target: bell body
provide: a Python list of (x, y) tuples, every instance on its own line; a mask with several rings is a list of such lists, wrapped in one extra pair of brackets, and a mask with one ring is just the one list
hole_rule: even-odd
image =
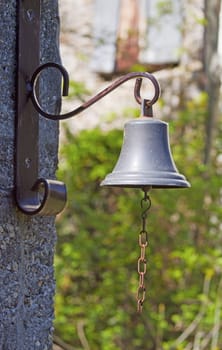
[(124, 132), (124, 139), (123, 144), (118, 161), (112, 173), (108, 174), (101, 184), (101, 186), (135, 187), (146, 189), (153, 188), (182, 188), (191, 187), (183, 175), (179, 174), (171, 154), (168, 135), (168, 123), (155, 119), (147, 117), (142, 117), (125, 123)]

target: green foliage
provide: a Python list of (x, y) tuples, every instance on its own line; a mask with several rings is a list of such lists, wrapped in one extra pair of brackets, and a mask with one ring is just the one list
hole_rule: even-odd
[(218, 348), (222, 348), (222, 339), (217, 328), (221, 325), (217, 318), (221, 310), (222, 256), (221, 252), (222, 230), (221, 226), (222, 212), (220, 198), (222, 185), (220, 164), (216, 161), (221, 145), (219, 139), (215, 140), (215, 153), (211, 168), (202, 164), (204, 144), (204, 121), (206, 106), (206, 97), (202, 94), (197, 101), (190, 101), (175, 121), (170, 122), (170, 140), (175, 161), (181, 173), (185, 173), (192, 185), (192, 189), (164, 190), (151, 190), (152, 207), (149, 213), (149, 235), (147, 283), (147, 295), (142, 315), (137, 314), (135, 297), (138, 284), (137, 261), (139, 255), (138, 238), (140, 227), (140, 204), (141, 194), (139, 190), (113, 188), (115, 189), (100, 188), (100, 182), (112, 169), (117, 159), (122, 142), (122, 131), (114, 130), (105, 133), (100, 130), (84, 131), (77, 135), (73, 135), (66, 130), (67, 142), (62, 146), (59, 176), (67, 185), (69, 195), (67, 208), (58, 220), (58, 242), (55, 262), (57, 283), (56, 306), (56, 334), (72, 345), (73, 349), (112, 350), (125, 349), (130, 350), (143, 349), (184, 350), (200, 338), (200, 342), (207, 341), (207, 350), (214, 342)]
[(90, 93), (90, 92), (85, 85), (85, 83), (81, 82), (79, 82), (71, 80), (69, 83), (69, 98), (76, 97), (80, 98), (82, 101), (83, 96), (85, 95), (89, 95)]
[(168, 14), (172, 14), (173, 10), (173, 5), (172, 0), (159, 0), (156, 5), (158, 13), (158, 17), (164, 16), (164, 15)]

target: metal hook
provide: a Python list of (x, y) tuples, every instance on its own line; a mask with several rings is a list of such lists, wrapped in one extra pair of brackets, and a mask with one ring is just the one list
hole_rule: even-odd
[[(158, 100), (160, 93), (160, 87), (158, 82), (154, 76), (150, 74), (149, 79), (152, 83), (153, 84), (155, 93), (153, 98), (151, 99), (153, 100), (144, 100), (147, 101), (147, 105), (151, 106)], [(142, 84), (142, 79), (141, 77), (136, 79), (134, 90), (134, 96), (136, 100), (139, 104), (142, 104), (143, 99), (141, 97), (140, 92)]]
[[(143, 218), (147, 213), (151, 206), (151, 201), (150, 197), (147, 193), (146, 191), (144, 194), (144, 196), (141, 200), (141, 208), (145, 210), (142, 213)], [(146, 204), (146, 206), (144, 209), (144, 204)]]
[(37, 98), (35, 89), (37, 80), (40, 74), (43, 70), (47, 68), (52, 67), (59, 69), (63, 76), (64, 81), (63, 90), (63, 95), (67, 97), (68, 91), (68, 87), (69, 83), (68, 74), (64, 67), (58, 64), (54, 63), (47, 63), (38, 67), (36, 71), (33, 74), (31, 79), (29, 83), (29, 90), (31, 99), (34, 106), (37, 111), (43, 116), (48, 119), (55, 120), (61, 120), (70, 118), (78, 114), (92, 105), (114, 90), (122, 84), (131, 79), (139, 77), (136, 81), (134, 91), (134, 95), (138, 103), (141, 104), (140, 90), (142, 82), (142, 78), (146, 78), (150, 80), (154, 87), (154, 96), (149, 102), (149, 106), (152, 106), (158, 99), (160, 93), (160, 89), (159, 84), (156, 79), (153, 75), (147, 72), (135, 72), (129, 73), (123, 76), (115, 81), (109, 86), (93, 97), (72, 111), (64, 114), (55, 115), (45, 112), (40, 105)]
[[(147, 214), (151, 206), (151, 201), (150, 197), (147, 192), (148, 191), (144, 191), (144, 196), (141, 200), (141, 207), (143, 210), (141, 214), (142, 222), (142, 232), (146, 231), (145, 230)], [(146, 208), (145, 206), (146, 203)]]
[(153, 117), (153, 112), (152, 105), (158, 100), (160, 93), (160, 89), (159, 84), (156, 79), (152, 76), (151, 76), (150, 80), (151, 80), (153, 84), (155, 89), (155, 93), (153, 98), (151, 99), (153, 100), (146, 99), (142, 99), (140, 93), (141, 88), (142, 84), (142, 78), (137, 78), (135, 83), (134, 92), (134, 96), (136, 100), (140, 105), (141, 103), (141, 112), (143, 116), (149, 117)]

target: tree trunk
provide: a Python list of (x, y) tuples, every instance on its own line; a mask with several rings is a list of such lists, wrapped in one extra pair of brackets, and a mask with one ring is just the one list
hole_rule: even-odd
[(206, 139), (205, 146), (204, 163), (209, 165), (212, 151), (213, 140), (216, 132), (216, 125), (218, 113), (220, 88), (221, 84), (221, 71), (219, 62), (218, 49), (219, 20), (221, 4), (221, 0), (205, 0), (205, 16), (206, 22), (204, 44), (204, 69), (206, 80), (206, 91), (208, 95), (208, 105), (206, 121)]
[[(53, 256), (56, 237), (54, 222), (54, 217), (32, 217), (24, 215), (16, 209), (14, 199), (14, 140), (16, 81), (16, 47), (17, 25), (17, 0), (1, 0), (0, 5), (0, 112), (1, 125), (0, 132), (0, 158), (1, 162), (0, 173), (0, 350), (47, 350), (52, 348), (52, 335), (53, 329), (52, 324), (54, 315), (53, 306), (54, 289)], [(58, 37), (59, 24), (57, 0), (42, 0), (41, 36), (41, 63), (49, 61), (59, 61)], [(57, 166), (58, 124), (40, 118), (40, 176), (48, 178), (53, 177)], [(50, 73), (51, 79), (45, 80), (42, 89), (43, 102), (46, 106), (48, 100), (57, 96), (57, 100), (50, 104), (51, 112), (59, 109), (59, 84)]]

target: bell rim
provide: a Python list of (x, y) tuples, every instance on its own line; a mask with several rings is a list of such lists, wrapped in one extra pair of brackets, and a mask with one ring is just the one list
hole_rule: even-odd
[(101, 186), (119, 187), (138, 188), (147, 187), (149, 186), (153, 188), (188, 188), (192, 186), (190, 184), (182, 174), (171, 172), (153, 172), (145, 173), (147, 172), (134, 173), (114, 172), (116, 173), (111, 173), (107, 175), (105, 179), (101, 182)]

